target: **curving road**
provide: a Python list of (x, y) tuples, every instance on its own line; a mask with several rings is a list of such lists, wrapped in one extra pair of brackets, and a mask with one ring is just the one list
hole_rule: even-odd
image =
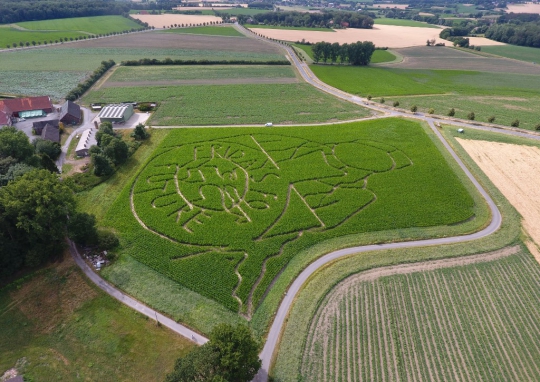
[[(305, 81), (315, 87), (334, 96), (383, 113), (386, 117), (395, 116), (403, 116), (422, 120), (427, 122), (433, 131), (486, 201), (491, 211), (492, 219), (489, 225), (481, 231), (467, 235), (452, 237), (353, 247), (332, 252), (320, 257), (303, 270), (290, 286), (279, 307), (268, 334), (267, 340), (261, 353), (262, 367), (253, 381), (260, 382), (266, 382), (268, 378), (268, 373), (288, 313), (296, 296), (308, 278), (323, 266), (339, 258), (353, 254), (371, 251), (441, 245), (466, 242), (486, 237), (498, 230), (502, 222), (502, 217), (495, 203), (470, 172), (443, 137), (434, 124), (434, 120), (441, 121), (420, 113), (413, 114), (384, 107), (370, 102), (365, 99), (341, 91), (319, 81), (306, 64), (300, 62), (291, 47), (270, 41), (272, 43), (286, 50), (291, 60)], [(200, 344), (206, 343), (208, 339), (130, 297), (109, 284), (93, 271), (83, 260), (74, 245), (70, 242), (71, 253), (79, 266), (87, 276), (91, 280), (103, 290), (121, 302), (147, 316), (158, 321), (164, 326), (187, 338)], [(540, 140), (540, 135), (516, 129), (504, 129), (475, 125), (457, 120), (448, 120), (444, 123), (470, 128), (491, 131)], [(269, 42), (268, 40), (258, 36), (235, 23), (237, 29), (248, 36)], [(69, 139), (65, 146), (67, 148), (69, 144)]]

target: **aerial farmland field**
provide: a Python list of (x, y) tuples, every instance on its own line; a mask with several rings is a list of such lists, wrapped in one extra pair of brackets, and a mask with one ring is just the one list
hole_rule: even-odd
[(309, 331), (300, 373), (306, 380), (333, 381), (344, 379), (356, 381), (365, 380), (395, 381), (400, 380), (416, 381), (423, 380), (537, 380), (540, 376), (540, 349), (537, 323), (540, 318), (540, 310), (536, 302), (540, 297), (540, 284), (536, 281), (540, 275), (540, 267), (528, 253), (518, 246), (507, 248), (491, 254), (474, 256), (463, 260), (455, 260), (457, 266), (451, 267), (452, 259), (421, 263), (416, 266), (398, 266), (357, 274), (337, 285), (321, 304)]
[[(128, 183), (103, 222), (117, 229), (122, 238), (123, 256), (131, 257), (180, 284), (231, 309), (250, 316), (265, 297), (269, 287), (295, 254), (320, 242), (352, 234), (417, 227), (412, 236), (423, 235), (421, 227), (448, 225), (467, 221), (480, 212), (472, 199), (418, 124), (394, 119), (389, 120), (323, 127), (258, 129), (184, 129), (171, 131), (133, 181)], [(474, 227), (485, 223), (476, 221)]]
[(162, 31), (162, 33), (192, 34), (209, 35), (221, 36), (240, 37), (247, 37), (241, 33), (230, 25), (225, 26), (205, 26), (197, 27), (179, 28), (167, 29)]

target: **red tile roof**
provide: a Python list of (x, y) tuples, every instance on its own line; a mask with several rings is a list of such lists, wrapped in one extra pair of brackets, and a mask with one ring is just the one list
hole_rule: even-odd
[(41, 96), (39, 97), (32, 97), (13, 99), (8, 99), (0, 100), (0, 109), (2, 109), (2, 106), (7, 106), (13, 113), (17, 113), (22, 111), (41, 110), (52, 109), (53, 107), (50, 98), (47, 96)]
[(3, 111), (0, 110), (0, 127), (6, 125), (10, 125), (10, 115), (9, 115)]

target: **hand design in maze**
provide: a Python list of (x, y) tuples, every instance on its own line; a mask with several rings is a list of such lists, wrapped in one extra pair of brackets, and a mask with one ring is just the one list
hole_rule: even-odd
[(205, 246), (235, 247), (233, 243), (257, 241), (307, 230), (323, 230), (335, 228), (376, 200), (376, 195), (369, 189), (368, 180), (372, 174), (390, 171), (412, 165), (410, 159), (398, 149), (381, 143), (356, 141), (351, 142), (321, 143), (303, 139), (269, 134), (253, 134), (187, 144), (169, 148), (150, 162), (139, 176), (133, 191), (133, 200), (135, 212), (147, 227), (181, 243)]

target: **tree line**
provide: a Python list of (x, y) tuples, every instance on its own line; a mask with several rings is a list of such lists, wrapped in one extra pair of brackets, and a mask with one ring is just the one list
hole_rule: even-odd
[(501, 42), (517, 45), (540, 48), (540, 21), (536, 21), (534, 22), (519, 22), (499, 24), (499, 23), (490, 26), (485, 33), (485, 37)]
[(371, 41), (359, 42), (348, 44), (346, 43), (341, 45), (337, 43), (320, 42), (312, 45), (313, 58), (316, 63), (321, 62), (327, 63), (330, 59), (331, 63), (336, 63), (339, 57), (340, 63), (348, 63), (351, 65), (359, 66), (368, 65), (375, 50), (375, 46)]
[(245, 23), (250, 19), (258, 23), (269, 25), (296, 27), (317, 27), (330, 28), (335, 27), (339, 28), (343, 27), (356, 28), (371, 29), (374, 22), (372, 18), (365, 14), (357, 12), (331, 11), (326, 11), (319, 13), (283, 12), (270, 12), (262, 13), (250, 16), (238, 17), (239, 23)]
[(131, 3), (112, 0), (73, 0), (69, 1), (61, 0), (44, 0), (40, 1), (28, 0), (0, 0), (0, 23), (14, 23), (26, 21), (55, 19), (79, 17), (110, 15), (121, 15), (129, 12)]
[(80, 83), (77, 87), (71, 90), (66, 96), (66, 100), (74, 101), (81, 96), (94, 84), (112, 67), (116, 64), (112, 59), (107, 61), (102, 61), (100, 67), (97, 68), (85, 81)]

